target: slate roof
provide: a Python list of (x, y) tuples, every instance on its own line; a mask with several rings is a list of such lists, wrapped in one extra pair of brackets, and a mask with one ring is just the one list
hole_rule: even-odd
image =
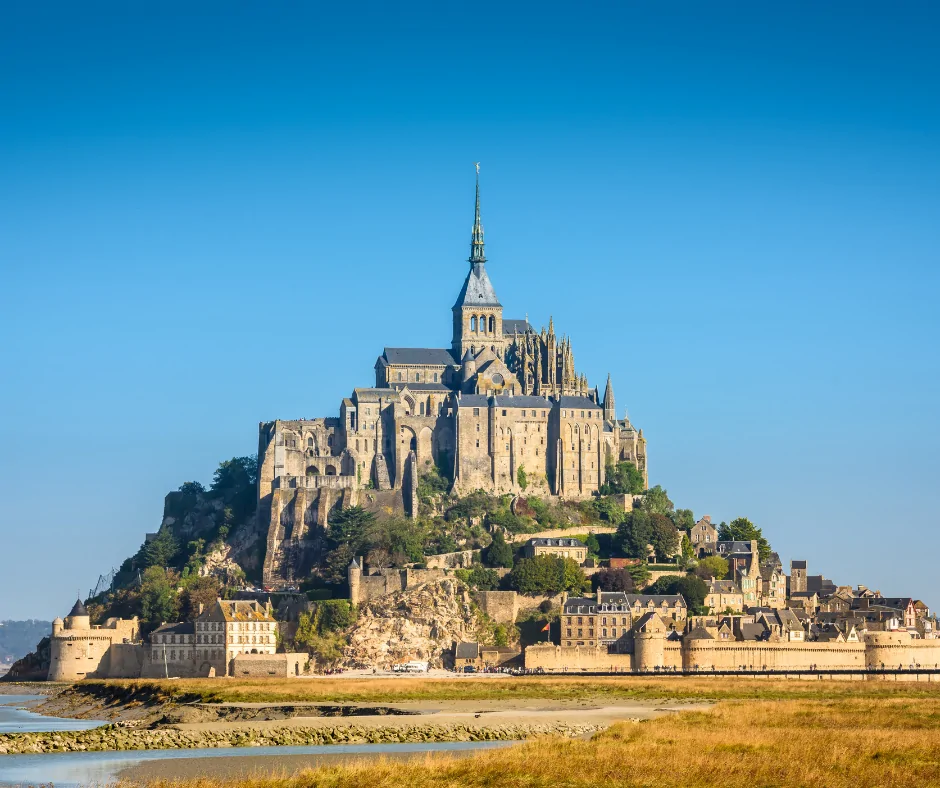
[(458, 642), (455, 651), (455, 659), (467, 659), (474, 660), (478, 658), (479, 654), (479, 644), (476, 642)]
[(714, 636), (709, 633), (703, 626), (700, 625), (695, 627), (686, 634), (685, 638), (689, 640), (699, 640), (714, 639)]
[(577, 396), (561, 396), (558, 401), (560, 407), (567, 408), (588, 408), (602, 410), (603, 407), (587, 397)]
[(755, 623), (743, 623), (740, 628), (742, 640), (749, 641), (763, 640), (767, 633), (763, 625)]
[(528, 540), (527, 544), (535, 546), (579, 547), (587, 547), (584, 543), (577, 539), (573, 538), (533, 538)]
[(187, 635), (195, 633), (195, 629), (194, 622), (190, 621), (188, 622), (183, 622), (164, 624), (153, 631), (150, 635), (162, 634), (174, 634)]
[(449, 349), (439, 348), (393, 348), (385, 347), (383, 356), (389, 364), (420, 365), (438, 365), (442, 366), (455, 365), (457, 362)]
[(578, 597), (571, 597), (565, 601), (564, 608), (564, 613), (567, 615), (585, 613), (589, 614), (596, 612), (596, 600), (592, 598)]
[(502, 323), (503, 327), (503, 334), (510, 335), (516, 333), (522, 334), (533, 329), (526, 319), (508, 319), (504, 318)]
[(462, 408), (469, 407), (487, 407), (489, 398), (485, 395), (473, 394), (466, 394), (461, 396), (458, 403), (458, 407)]
[(727, 580), (713, 580), (708, 583), (709, 587), (709, 593), (730, 594), (741, 593), (735, 585), (733, 581)]
[(792, 560), (791, 563), (791, 569), (807, 569), (807, 562), (804, 560)]
[(89, 615), (85, 607), (79, 598), (77, 599), (71, 610), (68, 615), (69, 617), (78, 616), (87, 616)]
[(466, 306), (501, 306), (486, 272), (484, 263), (480, 262), (473, 264), (454, 305), (455, 308)]

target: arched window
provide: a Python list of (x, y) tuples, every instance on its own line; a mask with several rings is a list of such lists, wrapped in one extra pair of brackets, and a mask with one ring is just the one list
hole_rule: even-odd
[(479, 319), (479, 325), (481, 333), (486, 333), (486, 316), (481, 315)]
[(326, 475), (329, 476), (335, 476), (336, 474), (336, 469), (333, 465), (328, 465), (326, 468)]
[(425, 404), (426, 403), (422, 402), (419, 404), (420, 410), (420, 415), (425, 415)]
[(476, 316), (472, 316), (470, 319), (470, 330), (474, 332), (477, 330), (477, 320)]
[(331, 434), (329, 437), (328, 435), (327, 443), (328, 447), (332, 447), (333, 445), (333, 437)]
[(421, 377), (421, 373), (420, 372), (416, 372), (415, 375), (415, 382), (420, 382)]
[(307, 441), (307, 445), (308, 447), (312, 447), (314, 444), (313, 438), (312, 437), (308, 437)]
[(398, 380), (399, 382), (403, 381), (403, 374), (404, 373), (400, 372), (398, 374)]
[(491, 333), (495, 333), (496, 327), (495, 329), (496, 323), (495, 318), (494, 316), (490, 316), (489, 321), (489, 332)]

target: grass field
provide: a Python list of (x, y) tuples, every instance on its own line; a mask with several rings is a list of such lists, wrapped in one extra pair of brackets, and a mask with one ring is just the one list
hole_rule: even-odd
[[(791, 698), (772, 701), (722, 701), (710, 712), (691, 711), (643, 723), (619, 723), (588, 741), (545, 738), (464, 759), (433, 758), (422, 761), (383, 761), (311, 770), (289, 778), (274, 777), (233, 782), (201, 780), (188, 783), (189, 788), (321, 788), (366, 785), (370, 788), (423, 788), (513, 786), (528, 788), (596, 788), (607, 785), (700, 788), (753, 788), (819, 786), (830, 788), (871, 788), (877, 786), (940, 786), (940, 693), (915, 686), (867, 684), (824, 685), (822, 696), (812, 700), (805, 684), (793, 682)], [(828, 690), (843, 691), (840, 698), (828, 698)]]
[(365, 702), (388, 703), (409, 701), (565, 699), (654, 700), (663, 699), (714, 700), (790, 700), (798, 698), (821, 700), (897, 698), (928, 698), (940, 703), (940, 684), (873, 681), (772, 680), (740, 678), (632, 677), (626, 676), (601, 678), (546, 676), (527, 677), (440, 679), (415, 678), (373, 679), (212, 679), (88, 681), (75, 685), (77, 689), (94, 694), (109, 694), (142, 700), (149, 698), (212, 702)]

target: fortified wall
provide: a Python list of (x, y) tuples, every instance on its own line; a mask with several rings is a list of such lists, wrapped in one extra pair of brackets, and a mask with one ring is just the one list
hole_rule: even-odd
[(704, 639), (670, 640), (655, 633), (637, 633), (633, 654), (608, 653), (606, 647), (565, 647), (553, 645), (536, 645), (525, 650), (525, 668), (555, 672), (595, 671), (600, 672), (637, 672), (661, 670), (709, 671), (714, 670), (808, 670), (813, 668), (826, 670), (907, 669), (911, 667), (940, 668), (940, 640), (913, 640), (907, 632), (866, 633), (861, 643), (801, 642), (724, 642)]

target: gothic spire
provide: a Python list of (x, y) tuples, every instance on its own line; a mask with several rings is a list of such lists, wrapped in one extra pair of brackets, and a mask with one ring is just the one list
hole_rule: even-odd
[(476, 184), (475, 217), (472, 231), (471, 248), (471, 255), (468, 261), (473, 264), (486, 262), (484, 250), (484, 233), (481, 221), (480, 206), (479, 167), (479, 162), (475, 162), (476, 174)]
[(615, 397), (610, 374), (608, 374), (607, 382), (604, 395), (603, 404), (605, 415), (605, 419), (611, 420), (615, 420)]

